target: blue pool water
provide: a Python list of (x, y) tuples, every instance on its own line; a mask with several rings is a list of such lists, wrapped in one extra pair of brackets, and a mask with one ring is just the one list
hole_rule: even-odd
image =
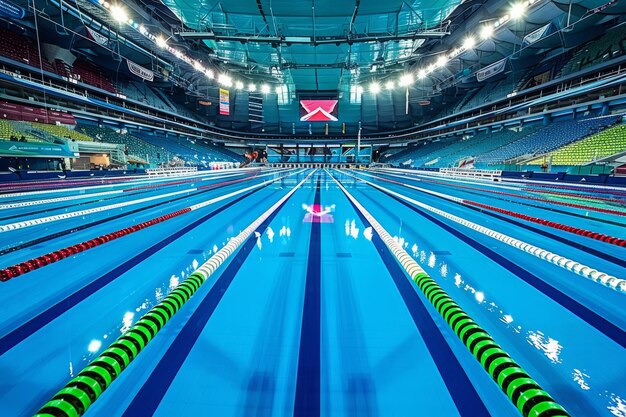
[[(626, 236), (626, 190), (571, 189), (526, 183), (486, 183), (394, 171), (285, 170), (251, 169), (208, 173), (182, 178), (86, 179), (53, 191), (41, 182), (0, 189), (0, 226), (13, 225), (0, 233), (0, 269), (231, 193), (231, 196), (0, 283), (0, 416), (28, 416), (33, 414), (102, 351), (195, 270), (293, 188), (305, 181), (207, 281), (87, 411), (86, 416), (402, 416), (519, 416), (518, 412), (408, 276), (337, 183), (341, 184), (470, 316), (479, 323), (571, 416), (626, 416), (626, 338), (625, 295), (404, 200), (393, 192), (620, 278), (626, 278), (626, 248), (501, 214), (497, 215), (412, 188), (404, 184), (620, 238)], [(87, 209), (85, 213), (57, 220), (54, 216)], [(39, 224), (20, 223), (43, 218)]]

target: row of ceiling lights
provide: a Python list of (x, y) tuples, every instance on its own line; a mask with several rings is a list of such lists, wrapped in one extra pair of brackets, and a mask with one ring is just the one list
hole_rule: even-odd
[[(105, 0), (99, 0), (99, 4), (110, 12), (112, 16), (117, 22), (127, 24), (152, 41), (160, 48), (166, 50), (179, 59), (193, 66), (195, 70), (202, 73), (209, 79), (215, 79), (217, 74), (211, 69), (206, 67), (199, 61), (193, 59), (168, 44), (166, 38), (162, 35), (155, 35), (151, 33), (142, 25), (136, 22), (128, 16), (126, 9), (120, 4), (112, 4)], [(223, 72), (217, 75), (217, 81), (219, 85), (229, 88), (233, 87), (238, 90), (246, 90), (250, 92), (256, 92), (257, 90), (264, 94), (268, 94), (272, 91), (272, 87), (268, 84), (263, 84), (259, 86), (252, 82), (245, 85), (243, 81), (233, 79), (228, 73)], [(280, 85), (275, 87), (276, 94), (281, 94), (284, 90), (286, 86)]]
[[(438, 69), (446, 66), (450, 60), (457, 57), (463, 53), (474, 48), (478, 41), (485, 41), (491, 38), (496, 30), (512, 20), (518, 20), (522, 18), (530, 7), (540, 0), (526, 0), (521, 2), (513, 4), (507, 14), (494, 21), (482, 25), (477, 35), (470, 35), (463, 40), (462, 45), (441, 54), (437, 60), (429, 65), (423, 67), (417, 71), (404, 73), (397, 81), (392, 80), (388, 80), (384, 83), (384, 88), (388, 90), (392, 90), (397, 87), (402, 87), (407, 88), (415, 82), (415, 79), (422, 80)], [(373, 81), (367, 87), (367, 91), (375, 95), (383, 90), (383, 84), (378, 81)], [(362, 86), (358, 86), (357, 90), (359, 94), (363, 93), (366, 89)]]
[[(464, 39), (462, 45), (440, 55), (437, 61), (416, 71), (417, 80), (422, 80), (439, 68), (445, 67), (450, 60), (473, 48), (477, 44), (477, 39), (484, 41), (491, 38), (495, 30), (512, 20), (517, 20), (523, 17), (528, 8), (540, 0), (525, 0), (511, 6), (509, 13), (494, 21), (483, 25), (477, 36), (470, 35)], [(168, 45), (167, 41), (163, 35), (156, 36), (148, 31), (143, 25), (139, 24), (129, 17), (125, 8), (119, 4), (112, 4), (105, 0), (99, 0), (99, 4), (108, 10), (116, 21), (127, 24), (137, 30), (144, 36), (156, 43), (159, 48), (165, 49), (179, 59), (191, 65), (198, 71), (202, 73), (209, 79), (215, 79), (215, 74), (213, 70), (204, 66), (200, 61), (194, 60), (178, 50)], [(238, 90), (245, 89), (250, 92), (259, 91), (264, 94), (270, 93), (273, 89), (267, 84), (263, 84), (257, 88), (257, 84), (251, 83), (245, 85), (241, 80), (235, 80), (226, 73), (221, 73), (216, 77), (219, 85), (230, 88), (234, 86)], [(385, 82), (384, 89), (391, 90), (399, 86), (407, 88), (415, 82), (415, 76), (411, 73), (404, 73), (397, 81), (389, 80)], [(372, 81), (367, 88), (370, 93), (376, 94), (383, 90), (383, 85), (377, 81)], [(283, 92), (286, 86), (280, 85), (275, 87), (275, 91), (279, 94)], [(359, 85), (356, 90), (362, 94), (365, 89)]]

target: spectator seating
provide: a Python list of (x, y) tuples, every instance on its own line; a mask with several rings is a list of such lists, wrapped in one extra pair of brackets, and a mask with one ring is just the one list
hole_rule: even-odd
[(29, 134), (22, 131), (15, 126), (14, 122), (4, 120), (0, 120), (0, 140), (10, 140), (11, 136), (16, 136), (19, 140), (23, 135), (27, 141), (36, 142), (41, 142), (43, 141)]
[(530, 158), (534, 155), (543, 154), (601, 130), (612, 124), (616, 121), (616, 117), (606, 117), (604, 118), (592, 118), (580, 120), (571, 120), (556, 122), (549, 125), (538, 128), (529, 134), (523, 130), (524, 135), (516, 140), (508, 144), (481, 155), (477, 158), (477, 162), (488, 164), (495, 164), (514, 159), (524, 157)]
[(157, 165), (173, 160), (175, 155), (161, 147), (149, 143), (133, 135), (120, 133), (108, 128), (101, 128), (93, 126), (83, 126), (79, 129), (84, 133), (92, 137), (97, 141), (125, 145), (128, 149), (128, 154)]
[[(618, 125), (591, 136), (557, 149), (550, 153), (553, 165), (583, 165), (594, 161), (603, 158), (620, 153), (626, 152), (626, 125)], [(527, 162), (528, 165), (539, 165), (548, 160), (548, 155)]]

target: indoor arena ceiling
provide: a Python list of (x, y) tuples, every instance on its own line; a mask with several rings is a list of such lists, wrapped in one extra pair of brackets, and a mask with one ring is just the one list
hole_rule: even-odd
[(446, 31), (442, 24), (461, 0), (315, 0), (305, 1), (283, 0), (163, 0), (180, 19), (186, 27), (182, 35), (188, 38), (202, 39), (215, 53), (215, 58), (230, 64), (241, 73), (258, 74), (270, 74), (298, 90), (316, 91), (333, 90), (350, 84), (352, 79), (362, 73), (398, 71), (427, 38), (440, 38)]

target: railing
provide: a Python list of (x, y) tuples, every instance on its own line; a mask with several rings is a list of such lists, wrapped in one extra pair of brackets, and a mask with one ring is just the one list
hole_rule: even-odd
[(481, 178), (496, 180), (494, 179), (501, 177), (502, 170), (473, 169), (453, 168), (441, 168), (438, 173), (445, 176), (458, 177)]
[(192, 174), (197, 172), (197, 167), (169, 167), (165, 168), (152, 168), (146, 169), (146, 173), (150, 176), (180, 176), (185, 175)]

